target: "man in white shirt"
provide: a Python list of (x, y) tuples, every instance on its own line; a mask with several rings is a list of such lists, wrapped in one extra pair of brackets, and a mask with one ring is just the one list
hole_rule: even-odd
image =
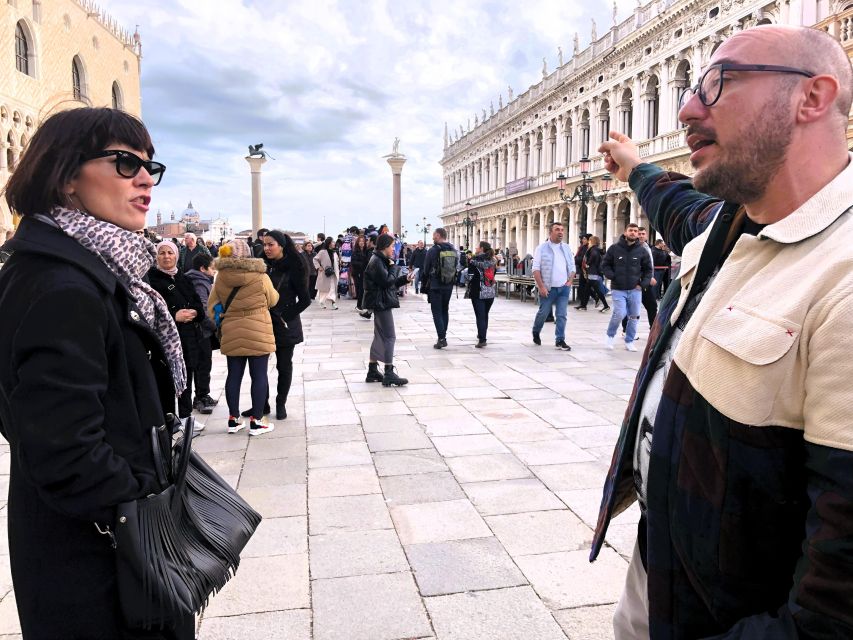
[(555, 347), (569, 352), (571, 348), (565, 341), (565, 330), (568, 302), (575, 270), (574, 257), (568, 245), (563, 243), (564, 229), (562, 223), (554, 222), (549, 227), (549, 239), (537, 247), (534, 254), (532, 268), (535, 281), (540, 294), (539, 307), (532, 329), (534, 344), (541, 345), (540, 332), (552, 307), (556, 305)]

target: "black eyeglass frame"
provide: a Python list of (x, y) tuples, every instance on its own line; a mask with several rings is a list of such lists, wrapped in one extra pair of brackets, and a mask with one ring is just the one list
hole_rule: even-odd
[[(698, 95), (701, 103), (707, 107), (713, 106), (719, 99), (723, 92), (724, 80), (723, 74), (728, 71), (765, 72), (795, 74), (804, 76), (808, 78), (812, 78), (818, 75), (806, 70), (791, 67), (774, 65), (729, 63), (718, 63), (709, 66), (703, 73), (695, 85), (684, 90), (679, 99), (679, 109), (683, 108), (686, 103), (685, 96)], [(717, 93), (714, 99), (709, 102), (702, 88), (705, 77), (713, 70), (719, 70), (720, 78)]]
[[(131, 179), (137, 176), (141, 168), (144, 167), (154, 181), (154, 186), (159, 185), (166, 170), (166, 166), (160, 162), (144, 160), (135, 154), (124, 150), (105, 150), (86, 157), (85, 161), (114, 156), (116, 159), (115, 163), (116, 171), (120, 177)], [(129, 160), (135, 163), (136, 167), (132, 169), (130, 175), (124, 173), (120, 170), (121, 160)]]

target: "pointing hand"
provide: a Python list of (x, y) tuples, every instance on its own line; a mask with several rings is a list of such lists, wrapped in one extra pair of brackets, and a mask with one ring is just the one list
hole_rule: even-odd
[(627, 182), (630, 174), (634, 167), (641, 163), (636, 144), (627, 136), (616, 131), (609, 131), (610, 139), (600, 145), (598, 151), (604, 153), (604, 161), (605, 167), (614, 177), (623, 182)]

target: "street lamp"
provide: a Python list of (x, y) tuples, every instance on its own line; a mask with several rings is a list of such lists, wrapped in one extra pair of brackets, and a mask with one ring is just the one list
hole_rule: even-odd
[(470, 249), (469, 238), (471, 234), (471, 230), (477, 219), (478, 215), (476, 211), (471, 211), (471, 202), (465, 202), (465, 218), (460, 219), (460, 214), (456, 214), (454, 222), (463, 224), (466, 228), (465, 243), (466, 248)]
[(573, 202), (577, 200), (581, 201), (583, 214), (581, 217), (581, 223), (580, 234), (586, 233), (586, 217), (587, 203), (590, 202), (600, 203), (604, 201), (606, 195), (613, 185), (613, 178), (608, 172), (602, 176), (601, 195), (595, 196), (593, 187), (594, 181), (589, 175), (592, 162), (585, 156), (579, 161), (582, 180), (580, 184), (576, 186), (574, 191), (570, 197), (565, 194), (565, 189), (567, 177), (561, 173), (557, 178), (558, 184), (559, 197), (566, 202)]
[(416, 224), (416, 228), (418, 232), (422, 233), (424, 237), (424, 244), (427, 244), (427, 234), (432, 230), (432, 224), (428, 223), (426, 217), (422, 217), (422, 223)]

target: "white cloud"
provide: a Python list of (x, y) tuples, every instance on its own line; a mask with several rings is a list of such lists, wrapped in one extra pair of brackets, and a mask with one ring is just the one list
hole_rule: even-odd
[[(596, 19), (600, 36), (611, 26), (612, 4), (604, 0), (592, 6), (551, 0), (505, 3), (483, 0), (425, 0), (415, 3), (386, 0), (279, 0), (155, 1), (103, 0), (102, 6), (126, 26), (138, 24), (143, 40), (143, 118), (152, 132), (159, 157), (170, 169), (154, 196), (153, 209), (182, 211), (190, 199), (203, 215), (226, 214), (237, 229), (250, 226), (250, 174), (243, 158), (248, 144), (262, 141), (276, 159), (263, 167), (265, 225), (315, 232), (321, 230), (323, 215), (329, 232), (354, 224), (391, 222), (391, 173), (383, 158), (397, 135), (408, 161), (403, 172), (403, 224), (411, 232), (422, 217), (437, 225), (443, 197), (441, 166), (444, 121), (454, 130), (506, 95), (510, 84), (517, 95), (541, 79), (542, 57), (547, 58), (549, 72), (556, 68), (558, 45), (570, 59), (574, 32), (579, 32), (582, 47), (589, 42), (590, 18)], [(618, 0), (620, 21), (633, 12), (634, 0)]]

